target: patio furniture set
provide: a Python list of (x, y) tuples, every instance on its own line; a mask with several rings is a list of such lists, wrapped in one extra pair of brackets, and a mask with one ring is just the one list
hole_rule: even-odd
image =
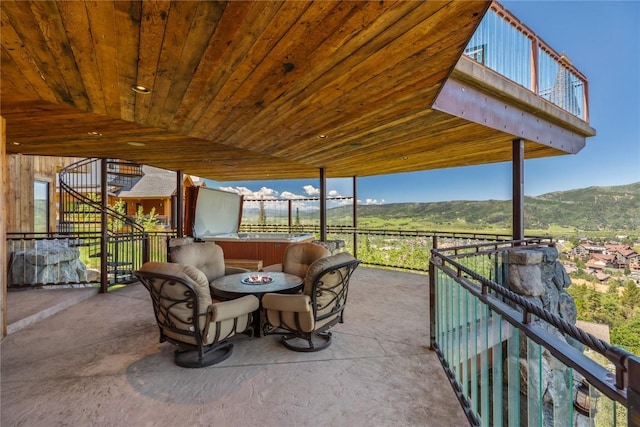
[(348, 293), (349, 280), (360, 261), (347, 252), (332, 254), (326, 247), (313, 243), (295, 243), (286, 248), (282, 263), (264, 267), (258, 271), (251, 271), (245, 268), (226, 266), (222, 248), (213, 242), (191, 242), (176, 246), (170, 245), (169, 262), (147, 262), (135, 274), (150, 293), (161, 342), (169, 342), (176, 345), (175, 362), (178, 366), (193, 368), (210, 366), (228, 358), (234, 349), (230, 339), (241, 334), (257, 337), (274, 334), (282, 335), (284, 345), (291, 350), (308, 352), (322, 350), (331, 344), (331, 328), (342, 321)]

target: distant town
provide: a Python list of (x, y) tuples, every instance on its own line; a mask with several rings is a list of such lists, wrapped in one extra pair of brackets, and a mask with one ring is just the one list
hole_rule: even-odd
[(636, 248), (640, 247), (640, 242), (634, 247), (628, 244), (612, 243), (602, 243), (587, 240), (568, 249), (564, 241), (559, 241), (559, 249), (563, 255), (563, 263), (567, 272), (571, 275), (581, 270), (588, 275), (591, 275), (599, 283), (606, 284), (612, 276), (627, 278), (633, 280), (636, 284), (640, 284), (640, 254)]

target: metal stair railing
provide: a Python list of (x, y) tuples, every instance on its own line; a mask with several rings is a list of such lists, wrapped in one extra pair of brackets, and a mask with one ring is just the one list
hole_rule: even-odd
[(59, 174), (60, 201), (59, 208), (60, 219), (57, 232), (69, 235), (79, 232), (94, 231), (99, 236), (89, 241), (83, 241), (83, 246), (88, 246), (88, 258), (100, 258), (101, 291), (106, 292), (109, 286), (137, 281), (132, 272), (141, 266), (148, 256), (148, 237), (143, 227), (122, 213), (108, 206), (109, 189), (120, 188), (126, 185), (122, 178), (131, 179), (142, 174), (141, 166), (130, 162), (122, 161), (122, 168), (118, 159), (102, 159), (90, 158), (76, 162), (64, 168)]

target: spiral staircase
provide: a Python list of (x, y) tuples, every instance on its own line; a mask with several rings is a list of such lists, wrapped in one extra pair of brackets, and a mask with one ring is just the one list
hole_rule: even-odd
[(145, 258), (147, 238), (143, 228), (123, 212), (114, 209), (115, 195), (122, 188), (131, 185), (134, 179), (142, 176), (142, 166), (136, 163), (115, 159), (104, 159), (90, 158), (76, 162), (59, 171), (59, 212), (58, 233), (70, 236), (84, 255), (87, 263), (99, 269), (101, 289), (105, 292), (109, 286), (136, 281), (133, 271), (141, 266)]

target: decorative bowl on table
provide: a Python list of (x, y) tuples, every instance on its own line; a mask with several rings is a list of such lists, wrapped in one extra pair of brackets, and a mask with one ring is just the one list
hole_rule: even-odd
[(247, 277), (242, 279), (241, 282), (244, 284), (258, 285), (271, 283), (273, 280), (273, 278), (269, 276), (265, 275), (251, 275)]

